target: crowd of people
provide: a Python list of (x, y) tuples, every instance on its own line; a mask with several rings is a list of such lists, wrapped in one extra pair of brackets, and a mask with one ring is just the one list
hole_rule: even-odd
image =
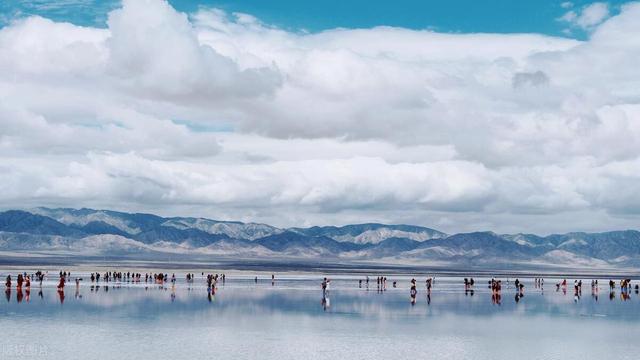
[[(177, 278), (175, 273), (149, 273), (110, 271), (103, 272), (92, 272), (89, 276), (92, 292), (100, 290), (100, 283), (108, 291), (108, 283), (114, 283), (119, 285), (123, 283), (137, 283), (154, 284), (164, 288), (167, 284), (171, 284), (172, 292), (172, 300), (175, 299), (175, 286)], [(5, 285), (5, 294), (9, 302), (12, 290), (15, 286), (17, 302), (29, 301), (33, 281), (38, 282), (39, 296), (42, 297), (42, 284), (45, 277), (50, 277), (48, 272), (37, 271), (31, 274), (25, 272), (17, 274), (14, 278), (11, 274), (6, 276)], [(640, 292), (640, 283), (632, 284), (632, 279), (624, 278), (617, 283), (613, 280), (609, 280), (609, 298), (614, 300), (616, 286), (620, 287), (620, 296), (622, 300), (629, 300), (633, 291), (637, 294)], [(205, 280), (209, 302), (214, 300), (219, 283), (226, 284), (226, 274), (206, 274), (202, 271), (201, 278)], [(501, 305), (503, 281), (492, 277), (488, 282), (492, 304)], [(61, 304), (65, 297), (64, 291), (66, 284), (73, 279), (70, 271), (59, 271), (56, 288)], [(321, 282), (322, 298), (322, 306), (326, 311), (330, 306), (329, 291), (331, 280), (325, 277)], [(515, 292), (514, 299), (517, 304), (525, 295), (525, 286), (523, 282), (516, 278), (513, 283)], [(474, 279), (465, 277), (462, 281), (464, 286), (464, 294), (474, 296), (476, 283)], [(412, 278), (409, 284), (410, 304), (416, 304), (418, 293), (417, 279)], [(582, 296), (583, 280), (575, 279), (573, 285), (574, 301), (579, 301)], [(376, 290), (381, 293), (387, 290), (388, 276), (376, 276)], [(431, 291), (435, 282), (435, 277), (427, 277), (425, 281), (427, 304), (431, 304)], [(555, 284), (557, 292), (561, 291), (566, 296), (569, 285), (567, 279), (563, 279)], [(598, 279), (592, 279), (591, 284), (591, 295), (597, 302), (599, 293), (599, 286)], [(536, 277), (532, 280), (534, 288), (544, 291), (544, 279)], [(187, 272), (184, 279), (186, 284), (190, 285), (196, 283), (196, 274)], [(369, 290), (370, 276), (358, 280), (358, 288), (364, 287)], [(76, 298), (81, 297), (80, 290), (81, 277), (75, 277)], [(271, 283), (274, 287), (276, 281), (275, 274), (271, 274)], [(392, 281), (392, 287), (397, 288), (397, 281)], [(511, 282), (507, 277), (506, 282), (508, 288)], [(253, 282), (258, 283), (257, 275)]]

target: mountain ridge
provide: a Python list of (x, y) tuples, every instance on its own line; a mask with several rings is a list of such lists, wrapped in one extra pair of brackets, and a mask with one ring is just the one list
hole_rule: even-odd
[(532, 234), (499, 234), (489, 231), (449, 234), (427, 227), (401, 224), (397, 225), (373, 223), (353, 224), (342, 226), (324, 226), (280, 228), (265, 224), (215, 220), (197, 217), (163, 217), (152, 214), (132, 213), (104, 210), (39, 207), (31, 210), (8, 210), (0, 213), (0, 251), (24, 251), (37, 250), (100, 254), (178, 253), (192, 255), (251, 258), (272, 257), (311, 259), (316, 258), (329, 258), (337, 260), (364, 260), (394, 262), (412, 261), (466, 264), (520, 263), (529, 261), (533, 263), (574, 263), (584, 266), (607, 264), (618, 267), (640, 265), (640, 232), (636, 230), (618, 230), (598, 233), (576, 232), (543, 236)]

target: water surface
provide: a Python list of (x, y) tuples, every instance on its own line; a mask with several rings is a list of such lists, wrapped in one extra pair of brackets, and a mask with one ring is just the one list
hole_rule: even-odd
[[(224, 284), (220, 282), (214, 295), (209, 292), (204, 279), (198, 273), (193, 284), (186, 283), (183, 273), (176, 273), (177, 282), (162, 285), (128, 282), (91, 283), (87, 274), (72, 275), (84, 279), (77, 288), (72, 280), (61, 294), (56, 289), (55, 276), (50, 276), (41, 287), (34, 281), (29, 294), (16, 291), (15, 287), (0, 300), (0, 325), (3, 330), (0, 346), (0, 358), (79, 359), (93, 358), (108, 359), (154, 359), (211, 357), (221, 359), (366, 359), (377, 358), (414, 359), (593, 359), (598, 358), (637, 359), (640, 354), (640, 325), (640, 296), (634, 291), (624, 295), (618, 289), (612, 294), (602, 279), (598, 294), (593, 295), (587, 278), (579, 299), (574, 296), (573, 286), (556, 291), (555, 279), (546, 279), (544, 288), (535, 287), (532, 279), (525, 279), (524, 296), (517, 299), (512, 278), (508, 285), (504, 277), (502, 294), (499, 304), (493, 299), (485, 278), (477, 278), (473, 291), (465, 291), (460, 278), (437, 277), (429, 297), (422, 277), (418, 279), (418, 294), (413, 305), (409, 292), (409, 276), (388, 276), (387, 289), (380, 292), (372, 275), (368, 288), (360, 275), (332, 275), (329, 293), (324, 299), (320, 286), (323, 274), (287, 275), (278, 273), (274, 284), (266, 273), (255, 283), (253, 274), (229, 274)], [(0, 272), (3, 279), (8, 272)]]

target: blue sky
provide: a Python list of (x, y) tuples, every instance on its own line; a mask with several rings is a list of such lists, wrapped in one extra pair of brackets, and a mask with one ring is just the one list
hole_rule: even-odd
[[(564, 1), (512, 0), (450, 0), (446, 1), (418, 0), (379, 1), (357, 0), (344, 1), (340, 0), (309, 1), (281, 0), (260, 1), (252, 0), (220, 1), (215, 0), (170, 0), (171, 5), (179, 11), (193, 13), (200, 7), (215, 7), (231, 12), (241, 12), (251, 14), (266, 23), (290, 30), (303, 30), (314, 32), (338, 27), (351, 28), (368, 28), (382, 25), (418, 29), (431, 29), (438, 32), (469, 33), (487, 32), (492, 33), (538, 33), (550, 35), (573, 37), (583, 39), (587, 34), (583, 31), (574, 29), (571, 33), (563, 32), (568, 26), (557, 19), (568, 11)], [(15, 16), (38, 15), (58, 21), (68, 21), (78, 25), (104, 26), (107, 14), (111, 10), (120, 6), (120, 0), (4, 0), (0, 6), (4, 25)], [(572, 8), (579, 9), (593, 1), (574, 0)], [(608, 1), (614, 14), (622, 1)]]

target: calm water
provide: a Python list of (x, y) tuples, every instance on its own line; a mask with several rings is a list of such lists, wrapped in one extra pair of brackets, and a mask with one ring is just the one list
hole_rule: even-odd
[[(256, 285), (252, 276), (228, 275), (224, 286), (220, 282), (215, 296), (209, 296), (204, 279), (198, 273), (194, 284), (186, 284), (183, 274), (176, 273), (178, 280), (175, 286), (112, 282), (95, 287), (88, 280), (87, 274), (72, 274), (85, 279), (77, 290), (73, 283), (67, 285), (63, 296), (56, 291), (54, 277), (44, 282), (42, 289), (34, 282), (29, 294), (16, 292), (15, 287), (0, 300), (0, 358), (79, 359), (93, 358), (108, 359), (166, 359), (173, 358), (262, 359), (543, 359), (634, 359), (640, 358), (640, 296), (633, 291), (629, 298), (621, 296), (619, 289), (610, 297), (607, 284), (602, 279), (598, 298), (592, 296), (589, 281), (585, 279), (582, 297), (576, 300), (571, 285), (565, 294), (554, 285), (557, 280), (547, 279), (544, 289), (535, 288), (532, 279), (525, 279), (525, 296), (516, 302), (513, 278), (509, 286), (504, 281), (501, 304), (494, 304), (486, 279), (476, 278), (475, 291), (465, 293), (461, 278), (437, 278), (429, 299), (423, 279), (419, 277), (417, 302), (412, 306), (409, 294), (409, 277), (388, 276), (387, 291), (377, 292), (375, 276), (367, 286), (358, 287), (359, 276), (333, 276), (327, 301), (323, 301), (320, 285), (322, 275), (277, 275), (275, 284), (264, 274)], [(398, 288), (392, 288), (392, 281), (398, 281)], [(3, 280), (8, 272), (0, 272)]]

